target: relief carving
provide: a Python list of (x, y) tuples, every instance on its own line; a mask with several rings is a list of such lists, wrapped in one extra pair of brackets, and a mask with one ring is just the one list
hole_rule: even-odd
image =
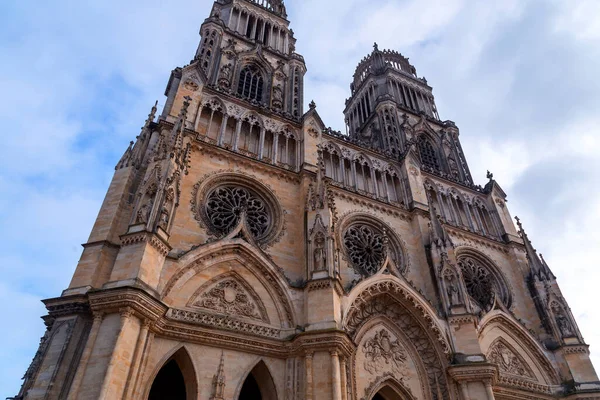
[(524, 361), (523, 361), (505, 344), (499, 340), (493, 345), (488, 353), (487, 357), (490, 362), (497, 364), (500, 371), (513, 375), (535, 379), (535, 377)]
[(388, 330), (382, 329), (376, 333), (374, 337), (366, 341), (363, 345), (363, 350), (365, 354), (364, 368), (371, 374), (375, 374), (380, 372), (388, 366), (391, 366), (393, 371), (402, 375), (402, 368), (407, 359), (407, 352), (401, 345), (398, 340), (393, 341)]
[(218, 312), (224, 314), (248, 318), (269, 323), (266, 311), (259, 298), (249, 285), (237, 278), (236, 274), (230, 274), (226, 277), (220, 277), (216, 284), (210, 282), (206, 291), (206, 285), (199, 290), (202, 292), (200, 296), (192, 305), (198, 307)]

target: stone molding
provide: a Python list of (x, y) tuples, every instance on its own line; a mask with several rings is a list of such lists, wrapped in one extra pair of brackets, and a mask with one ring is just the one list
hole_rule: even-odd
[(200, 325), (213, 327), (247, 334), (272, 338), (279, 338), (281, 334), (281, 330), (276, 328), (271, 327), (248, 322), (242, 321), (234, 317), (204, 312), (175, 309), (168, 309), (166, 317), (168, 319)]
[(330, 288), (334, 289), (339, 296), (343, 296), (344, 292), (339, 280), (331, 278), (323, 278), (325, 279), (312, 280), (307, 283), (306, 287), (309, 292), (319, 290)]
[(465, 382), (473, 382), (477, 381), (490, 382), (494, 385), (498, 379), (498, 369), (495, 364), (483, 363), (472, 363), (474, 364), (453, 365), (448, 368), (448, 373), (452, 379), (458, 383)]
[(166, 257), (172, 248), (155, 234), (148, 232), (139, 232), (137, 233), (126, 234), (119, 237), (122, 242), (122, 246), (128, 246), (140, 243), (149, 243), (153, 247), (160, 252), (160, 254)]

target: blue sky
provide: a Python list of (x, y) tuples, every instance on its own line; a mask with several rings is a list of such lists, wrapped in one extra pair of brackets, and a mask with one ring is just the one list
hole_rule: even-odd
[[(555, 272), (590, 347), (595, 364), (600, 368), (600, 320), (597, 309), (599, 272), (595, 253), (600, 246), (600, 113), (600, 86), (597, 74), (600, 69), (600, 2), (593, 0), (505, 0), (497, 2), (458, 0), (305, 0), (285, 2), (298, 40), (297, 51), (304, 55), (308, 66), (305, 101), (314, 99), (326, 124), (343, 129), (342, 111), (354, 68), (362, 57), (371, 51), (373, 43), (404, 53), (433, 87), (440, 115), (457, 123), (474, 178), (482, 184), (488, 168), (508, 194), (510, 212), (520, 216), (531, 238)], [(3, 155), (0, 159), (0, 266), (0, 306), (7, 327), (0, 332), (0, 398), (16, 394), (44, 328), (40, 317), (45, 311), (39, 299), (57, 296), (66, 288), (86, 240), (119, 157), (140, 128), (155, 99), (164, 104), (163, 92), (172, 68), (189, 63), (197, 46), (199, 25), (208, 14), (211, 2), (204, 0), (168, 2), (158, 0), (100, 1), (55, 0), (51, 2), (11, 0), (0, 3), (0, 76)]]

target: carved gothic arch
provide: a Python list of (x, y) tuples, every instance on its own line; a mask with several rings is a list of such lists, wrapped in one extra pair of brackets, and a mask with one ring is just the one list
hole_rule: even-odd
[(263, 359), (259, 359), (249, 368), (243, 379), (239, 382), (235, 392), (233, 399), (246, 400), (240, 397), (244, 384), (250, 375), (252, 375), (258, 385), (263, 400), (278, 400), (277, 387), (270, 369)]
[[(234, 300), (239, 301), (240, 297), (244, 297), (241, 307), (245, 312), (241, 313), (244, 317), (261, 321), (268, 324), (270, 323), (266, 309), (264, 304), (260, 297), (248, 282), (234, 270), (226, 273), (218, 275), (209, 280), (198, 288), (189, 299), (187, 305), (189, 307), (196, 307), (219, 311), (218, 305), (211, 301), (213, 307), (206, 307), (206, 302), (203, 302), (203, 297), (216, 289), (220, 292), (224, 292), (228, 289), (231, 289), (231, 293), (223, 293), (224, 296), (235, 296)], [(224, 288), (219, 287), (220, 284), (226, 284)], [(225, 302), (234, 303), (229, 298)]]
[[(536, 368), (541, 374), (542, 379), (536, 378), (542, 385), (558, 385), (561, 381), (557, 372), (548, 358), (545, 350), (540, 344), (537, 339), (532, 336), (530, 332), (512, 317), (503, 311), (499, 310), (494, 310), (487, 314), (479, 323), (478, 329), (479, 335), (479, 339), (483, 352), (486, 354), (499, 337), (506, 342), (508, 338), (516, 343), (522, 351), (518, 351), (513, 344), (511, 347), (522, 356), (526, 355), (526, 358), (532, 361)], [(499, 332), (498, 336), (493, 334), (493, 330), (497, 328)], [(531, 368), (529, 361), (527, 365)]]
[(159, 288), (163, 301), (168, 304), (172, 302), (177, 289), (181, 288), (198, 274), (210, 267), (229, 262), (236, 262), (242, 265), (260, 282), (271, 298), (279, 319), (283, 328), (290, 328), (296, 326), (297, 320), (289, 292), (289, 284), (281, 271), (263, 251), (242, 239), (227, 239), (209, 243), (191, 251), (179, 259), (178, 264), (184, 266), (167, 279), (165, 283)]
[(509, 310), (512, 306), (513, 299), (512, 288), (509, 281), (501, 271), (497, 264), (486, 255), (480, 251), (469, 246), (461, 245), (456, 247), (455, 252), (457, 261), (460, 261), (460, 257), (469, 257), (476, 260), (478, 262), (490, 273), (497, 284), (497, 289), (501, 292), (498, 294), (502, 302)]
[(258, 124), (254, 124), (262, 128), (265, 126), (263, 119), (259, 114), (254, 111), (250, 110), (249, 110), (242, 114), (242, 115), (240, 119), (243, 120), (247, 120), (245, 121), (250, 122), (250, 119), (254, 118), (255, 120)]
[(267, 183), (261, 182), (258, 178), (253, 175), (241, 172), (228, 170), (225, 171), (221, 170), (205, 175), (199, 182), (195, 184), (192, 193), (191, 209), (201, 228), (205, 229), (210, 236), (218, 238), (223, 238), (227, 236), (213, 231), (205, 207), (207, 197), (216, 187), (227, 185), (239, 186), (257, 193), (265, 202), (270, 219), (270, 231), (262, 238), (257, 242), (262, 247), (267, 247), (278, 241), (285, 232), (285, 212), (282, 207), (277, 195), (271, 187)]
[(152, 371), (144, 381), (146, 381), (143, 398), (147, 399), (149, 395), (154, 382), (162, 368), (172, 361), (176, 362), (183, 376), (186, 390), (186, 400), (196, 400), (198, 395), (198, 390), (199, 386), (198, 377), (194, 363), (189, 351), (185, 345), (178, 345), (166, 354), (157, 362)]
[[(392, 276), (382, 275), (360, 283), (352, 291), (344, 301), (343, 308), (343, 328), (354, 341), (362, 328), (374, 318), (385, 316), (394, 322), (406, 335), (418, 352), (427, 372), (427, 377), (430, 389), (439, 385), (444, 396), (450, 396), (450, 385), (447, 379), (445, 371), (449, 361), (450, 347), (446, 331), (439, 322), (434, 309), (415, 289), (411, 288), (403, 281)], [(438, 395), (434, 393), (432, 399), (437, 400)]]
[[(435, 387), (430, 387), (426, 368), (421, 359), (419, 352), (413, 345), (408, 335), (406, 335), (397, 323), (386, 316), (371, 317), (363, 326), (361, 326), (353, 340), (357, 348), (353, 357), (353, 373), (355, 374), (366, 366), (357, 364), (357, 354), (360, 349), (360, 344), (367, 335), (374, 331), (379, 333), (383, 331), (390, 333), (397, 338), (394, 342), (390, 336), (390, 344), (400, 344), (395, 346), (400, 349), (404, 357), (408, 354), (410, 361), (415, 365), (415, 370), (421, 391), (426, 396), (424, 400), (430, 400), (431, 396), (426, 395), (435, 390)], [(397, 379), (399, 376), (401, 380), (405, 378), (401, 370), (394, 370), (392, 367), (392, 371), (378, 371), (382, 373), (365, 389), (364, 395), (364, 399), (371, 399), (384, 387), (391, 384), (397, 394), (402, 394), (401, 399), (415, 399), (415, 394), (411, 392), (410, 388)], [(354, 390), (357, 395), (361, 395), (355, 379), (355, 385)], [(386, 364), (379, 364), (388, 366), (393, 364), (393, 360), (386, 360)]]
[(378, 394), (385, 400), (417, 400), (404, 385), (393, 376), (382, 376), (379, 380), (374, 383), (373, 388), (371, 388), (368, 394), (361, 398), (361, 400), (372, 400)]
[(349, 227), (356, 224), (363, 224), (375, 229), (380, 230), (385, 229), (389, 242), (389, 246), (394, 247), (399, 259), (392, 260), (395, 266), (401, 274), (406, 275), (410, 268), (410, 260), (406, 248), (406, 244), (391, 226), (381, 220), (381, 218), (366, 212), (354, 211), (343, 215), (336, 224), (335, 234), (337, 243), (343, 248), (342, 253), (345, 260), (349, 260), (344, 244), (344, 235)]

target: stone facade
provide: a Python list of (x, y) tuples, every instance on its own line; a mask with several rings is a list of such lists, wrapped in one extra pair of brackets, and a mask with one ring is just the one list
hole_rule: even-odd
[(123, 155), (69, 287), (59, 297), (47, 300), (46, 330), (17, 399), (278, 399), (282, 400), (461, 399), (600, 399), (600, 384), (578, 327), (549, 267), (535, 251), (519, 220), (515, 229), (502, 189), (490, 173), (485, 188), (474, 184), (460, 143), (457, 125), (440, 119), (430, 87), (403, 55), (376, 47), (357, 67), (345, 111), (347, 135), (325, 127), (314, 102), (303, 111), (304, 60), (297, 52), (282, 0), (217, 0), (200, 30), (201, 43), (190, 65), (173, 70), (166, 90), (167, 102), (159, 118), (154, 106), (140, 134)]

